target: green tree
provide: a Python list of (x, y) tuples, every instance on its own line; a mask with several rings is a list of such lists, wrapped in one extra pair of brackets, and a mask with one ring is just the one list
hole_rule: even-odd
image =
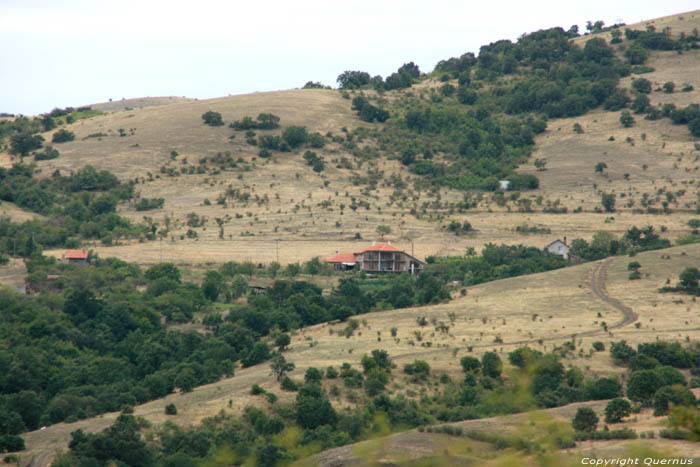
[(627, 400), (620, 398), (615, 398), (608, 403), (605, 408), (605, 423), (616, 423), (620, 422), (623, 418), (631, 414), (631, 404)]
[(609, 194), (604, 192), (601, 197), (601, 203), (606, 213), (607, 212), (615, 212), (615, 208), (616, 196), (614, 193)]
[(392, 230), (390, 226), (381, 224), (383, 225), (378, 225), (376, 228), (376, 232), (381, 236), (381, 240), (384, 240), (384, 236), (390, 234), (391, 234)]
[(322, 372), (318, 368), (310, 367), (306, 370), (304, 379), (306, 383), (319, 384), (321, 383), (323, 376)]
[(289, 335), (285, 333), (278, 335), (276, 339), (275, 340), (275, 344), (280, 352), (284, 351), (291, 342), (291, 339)]
[(44, 138), (40, 135), (22, 134), (13, 135), (10, 140), (10, 154), (17, 155), (24, 157), (28, 155), (31, 151), (42, 148)]
[(576, 431), (591, 432), (595, 430), (599, 421), (599, 419), (595, 412), (591, 408), (587, 407), (579, 407), (572, 422), (573, 427)]
[(604, 170), (608, 168), (607, 164), (604, 162), (598, 162), (595, 166), (595, 172), (597, 173), (601, 173), (601, 175), (604, 171)]
[(664, 381), (655, 370), (643, 370), (632, 373), (627, 382), (627, 397), (633, 401), (642, 403), (643, 405), (650, 406), (656, 392), (664, 385)]
[(218, 112), (210, 111), (206, 111), (202, 116), (202, 120), (203, 118), (205, 124), (212, 126), (221, 126), (225, 124), (222, 119), (222, 115)]
[(670, 94), (674, 92), (675, 87), (675, 83), (671, 81), (669, 81), (664, 83), (663, 88), (664, 92)]
[(474, 371), (474, 372), (478, 371), (481, 367), (481, 363), (476, 357), (468, 356), (463, 356), (460, 361), (462, 367), (464, 372), (466, 373)]
[(202, 284), (202, 292), (207, 299), (215, 302), (218, 297), (223, 291), (224, 286), (223, 277), (219, 272), (214, 270), (211, 270), (206, 272), (205, 278)]
[(297, 421), (302, 428), (307, 429), (314, 429), (323, 425), (335, 425), (338, 417), (321, 386), (314, 384), (306, 384), (299, 389), (296, 400), (295, 409), (296, 409)]
[(700, 269), (693, 267), (689, 267), (684, 270), (679, 276), (680, 282), (680, 286), (686, 289), (691, 290), (698, 290), (698, 282), (700, 279)]
[(73, 132), (63, 129), (61, 129), (54, 133), (52, 137), (52, 142), (57, 143), (69, 142), (75, 140), (75, 135)]
[(165, 278), (173, 281), (180, 284), (180, 273), (178, 268), (174, 264), (170, 263), (160, 263), (148, 269), (145, 274), (145, 277), (150, 280), (153, 281), (160, 278)]
[(648, 56), (648, 51), (642, 47), (636, 44), (634, 44), (625, 51), (624, 55), (632, 65), (641, 65), (647, 60)]
[(257, 127), (260, 129), (265, 130), (279, 128), (280, 117), (270, 113), (260, 113), (257, 117), (258, 122)]
[(287, 362), (284, 356), (280, 355), (275, 356), (270, 363), (270, 367), (278, 382), (284, 377), (286, 373), (295, 369), (295, 364), (292, 362)]
[(654, 416), (667, 415), (671, 404), (685, 406), (694, 406), (696, 402), (695, 396), (693, 394), (688, 388), (680, 384), (669, 385), (661, 388), (655, 393), (653, 405), (654, 407)]
[(282, 139), (292, 148), (296, 148), (307, 142), (308, 134), (305, 126), (290, 126), (286, 127), (282, 133)]
[(625, 110), (621, 112), (619, 120), (623, 127), (628, 128), (632, 126), (635, 122), (634, 118), (630, 113), (630, 112)]
[(189, 367), (185, 367), (178, 372), (175, 381), (175, 385), (180, 388), (183, 393), (191, 392), (197, 384), (197, 380), (196, 375), (193, 369)]
[(484, 375), (493, 378), (497, 378), (501, 376), (502, 363), (500, 358), (496, 352), (486, 352), (482, 357), (482, 371)]
[(248, 282), (241, 274), (237, 274), (232, 280), (231, 293), (232, 298), (238, 298), (247, 293), (249, 289)]
[(644, 78), (636, 78), (632, 83), (632, 88), (639, 93), (647, 94), (651, 92), (652, 86), (652, 82)]

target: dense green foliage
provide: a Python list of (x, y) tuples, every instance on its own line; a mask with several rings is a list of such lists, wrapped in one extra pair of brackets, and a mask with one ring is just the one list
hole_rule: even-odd
[(202, 116), (203, 121), (206, 125), (215, 126), (221, 126), (225, 124), (222, 119), (222, 115), (218, 112), (210, 111), (206, 111)]
[(457, 280), (466, 285), (473, 285), (493, 280), (547, 271), (564, 267), (568, 263), (560, 256), (551, 254), (535, 247), (497, 245), (489, 243), (485, 245), (479, 256), (452, 257), (427, 257), (426, 271), (432, 272), (449, 281)]
[[(618, 50), (600, 37), (592, 37), (581, 46), (570, 40), (579, 35), (577, 29), (552, 28), (524, 35), (515, 42), (503, 40), (482, 46), (477, 57), (472, 53), (440, 61), (430, 75), (422, 75), (415, 63), (407, 63), (385, 79), (362, 71), (345, 71), (338, 76), (337, 82), (345, 97), (350, 97), (349, 91), (374, 89), (378, 95), (372, 99), (371, 93), (357, 92), (352, 100), (352, 107), (365, 122), (380, 121), (388, 124), (373, 133), (381, 151), (400, 160), (415, 173), (434, 185), (465, 189), (496, 190), (498, 180), (511, 180), (511, 189), (533, 189), (538, 187), (538, 180), (530, 174), (525, 180), (514, 172), (515, 168), (527, 160), (533, 147), (533, 136), (545, 130), (547, 119), (579, 116), (599, 106), (614, 112), (630, 107), (637, 113), (645, 113), (647, 119), (659, 119), (662, 114), (659, 109), (650, 105), (646, 94), (651, 91), (651, 82), (644, 78), (634, 79), (632, 86), (636, 95), (633, 103), (627, 90), (617, 87), (621, 79), (644, 65), (650, 50), (683, 50), (697, 47), (700, 39), (696, 33), (673, 39), (668, 32), (624, 30), (627, 42)], [(688, 124), (692, 135), (700, 135), (700, 119), (696, 107), (689, 106), (671, 117), (676, 124)], [(444, 83), (437, 89), (404, 91), (388, 102), (383, 96), (384, 91), (405, 89), (428, 76)], [(618, 24), (612, 28), (612, 45), (622, 43), (622, 33)], [(634, 125), (634, 118), (625, 110), (620, 119), (624, 126)], [(348, 147), (366, 156), (370, 152), (349, 143)], [(445, 155), (438, 161), (431, 156), (437, 153)], [(431, 155), (420, 159), (419, 154)]]
[(33, 176), (34, 165), (14, 164), (10, 170), (0, 168), (0, 200), (14, 202), (21, 208), (48, 216), (47, 220), (28, 221), (22, 224), (16, 224), (7, 219), (0, 219), (0, 252), (29, 256), (45, 247), (77, 246), (79, 239), (102, 239), (105, 243), (117, 238), (142, 234), (145, 228), (136, 226), (116, 213), (117, 203), (131, 199), (133, 192), (133, 184), (121, 184), (114, 175), (106, 171), (99, 171), (91, 166), (86, 166), (69, 176), (64, 176), (57, 172), (50, 178), (39, 179)]

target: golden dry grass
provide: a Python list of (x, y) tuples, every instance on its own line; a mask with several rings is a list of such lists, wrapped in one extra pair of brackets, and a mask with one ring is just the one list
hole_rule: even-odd
[[(212, 128), (202, 124), (201, 114), (209, 110), (221, 112), (226, 122), (268, 111), (280, 116), (284, 125), (305, 125), (310, 130), (344, 136), (342, 127), (351, 131), (362, 124), (350, 110), (350, 101), (330, 90), (297, 90), (236, 96), (200, 101), (160, 98), (108, 103), (118, 110), (70, 125), (78, 139), (57, 146), (63, 155), (58, 159), (39, 163), (40, 170), (47, 175), (57, 169), (68, 172), (89, 163), (116, 173), (122, 180), (147, 179), (149, 171), (156, 179), (136, 185), (140, 196), (166, 198), (163, 211), (137, 212), (129, 205), (119, 208), (124, 215), (140, 222), (146, 214), (162, 225), (165, 215), (172, 217), (173, 227), (161, 250), (159, 242), (123, 242), (115, 247), (90, 246), (100, 254), (150, 264), (161, 260), (192, 264), (233, 260), (273, 261), (279, 259), (283, 264), (360, 248), (378, 237), (374, 230), (379, 223), (391, 226), (394, 232), (387, 237), (403, 249), (413, 248), (417, 256), (460, 254), (468, 247), (480, 248), (485, 242), (518, 243), (541, 247), (556, 238), (590, 237), (600, 229), (619, 234), (633, 225), (666, 225), (669, 239), (688, 232), (687, 221), (695, 216), (696, 186), (699, 153), (685, 126), (673, 126), (667, 119), (651, 122), (637, 115), (635, 127), (625, 129), (619, 124), (617, 112), (595, 111), (581, 117), (551, 121), (548, 130), (537, 138), (534, 158), (547, 158), (547, 171), (536, 172), (533, 165), (525, 165), (520, 171), (536, 173), (541, 180), (541, 190), (522, 193), (533, 200), (534, 213), (519, 213), (513, 202), (508, 208), (496, 206), (488, 197), (468, 214), (445, 214), (443, 221), (418, 220), (408, 212), (415, 202), (388, 203), (393, 188), (382, 183), (369, 196), (349, 181), (353, 173), (363, 173), (371, 163), (387, 176), (397, 173), (410, 183), (413, 177), (397, 161), (372, 161), (355, 170), (339, 169), (331, 162), (321, 175), (312, 172), (299, 153), (280, 153), (267, 161), (256, 157), (258, 149), (245, 143), (241, 131), (233, 141), (227, 137), (234, 132), (226, 127)], [(672, 102), (681, 105), (697, 101), (700, 94), (700, 58), (696, 50), (679, 55), (674, 52), (653, 52), (648, 63), (658, 71), (644, 75), (657, 87), (670, 80), (678, 85), (675, 93), (652, 92), (653, 104)], [(252, 170), (172, 177), (160, 174), (160, 166), (181, 167), (185, 157), (190, 165), (197, 165), (199, 158), (227, 151), (245, 160)], [(661, 199), (654, 205), (659, 208), (667, 190), (675, 193), (686, 190), (669, 205), (675, 214), (668, 216), (637, 214), (643, 193)], [(230, 185), (270, 201), (266, 204), (231, 203), (225, 209), (213, 201)], [(694, 12), (656, 20), (676, 33), (699, 25), (700, 13)], [(205, 229), (197, 229), (199, 239), (186, 238), (185, 216), (192, 211), (208, 218)], [(475, 235), (458, 237), (445, 232), (444, 225), (450, 220), (470, 221), (476, 230)], [(601, 192), (616, 193), (618, 212), (612, 215), (592, 212), (600, 203)], [(318, 152), (330, 162), (344, 156), (358, 163), (341, 144), (332, 143)], [(524, 224), (550, 228), (552, 234), (520, 235), (514, 228)], [(569, 209), (569, 214), (556, 215), (540, 212), (547, 201), (558, 201)], [(460, 193), (442, 189), (441, 200), (453, 202), (462, 198)], [(348, 210), (352, 198), (369, 202), (370, 209)], [(594, 172), (595, 163), (604, 161), (609, 167), (603, 176)], [(690, 94), (677, 91), (685, 81), (697, 86)], [(426, 193), (419, 193), (416, 206), (435, 200)], [(216, 217), (224, 219), (224, 238), (220, 240)], [(574, 122), (582, 125), (585, 134), (575, 134), (572, 129)], [(1, 155), (0, 165), (10, 166), (9, 155)], [(173, 149), (181, 155), (172, 163), (169, 154)], [(100, 131), (110, 136), (83, 139)], [(130, 136), (118, 137), (119, 127), (125, 130)], [(621, 86), (628, 87), (631, 78), (624, 79)], [(354, 241), (358, 232), (366, 241)], [(318, 206), (323, 202), (332, 202), (330, 207)], [(205, 198), (214, 204), (206, 207)]]

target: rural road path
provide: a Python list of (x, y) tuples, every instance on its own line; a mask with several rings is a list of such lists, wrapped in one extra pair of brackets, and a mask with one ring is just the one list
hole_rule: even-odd
[[(608, 266), (614, 258), (609, 258), (596, 262), (586, 275), (585, 280), (585, 286), (592, 291), (595, 296), (616, 310), (622, 313), (623, 316), (621, 320), (607, 327), (607, 330), (599, 329), (563, 335), (502, 342), (501, 345), (506, 346), (511, 346), (515, 345), (520, 346), (543, 342), (562, 341), (583, 337), (589, 337), (599, 335), (607, 335), (610, 330), (617, 329), (633, 323), (638, 320), (638, 315), (629, 307), (609, 295), (606, 286), (607, 274)], [(419, 352), (409, 353), (401, 356), (419, 358), (429, 353), (438, 353), (442, 351), (440, 348), (430, 351), (423, 350)], [(494, 346), (492, 343), (485, 343), (471, 346), (475, 348), (490, 348)]]
[(623, 314), (623, 319), (613, 325), (608, 327), (608, 329), (616, 329), (633, 323), (638, 319), (638, 315), (630, 308), (621, 303), (620, 301), (610, 296), (607, 291), (606, 284), (608, 266), (613, 258), (609, 258), (595, 264), (589, 277), (588, 284), (593, 293), (600, 299)]

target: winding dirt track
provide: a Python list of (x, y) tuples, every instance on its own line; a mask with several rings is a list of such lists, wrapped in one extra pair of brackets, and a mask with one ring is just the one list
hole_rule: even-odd
[(624, 305), (618, 300), (612, 297), (608, 294), (606, 286), (607, 270), (612, 259), (608, 258), (595, 264), (588, 282), (589, 287), (597, 297), (619, 311), (623, 314), (623, 319), (617, 323), (609, 327), (609, 329), (616, 329), (633, 323), (638, 319), (638, 315), (630, 308)]

